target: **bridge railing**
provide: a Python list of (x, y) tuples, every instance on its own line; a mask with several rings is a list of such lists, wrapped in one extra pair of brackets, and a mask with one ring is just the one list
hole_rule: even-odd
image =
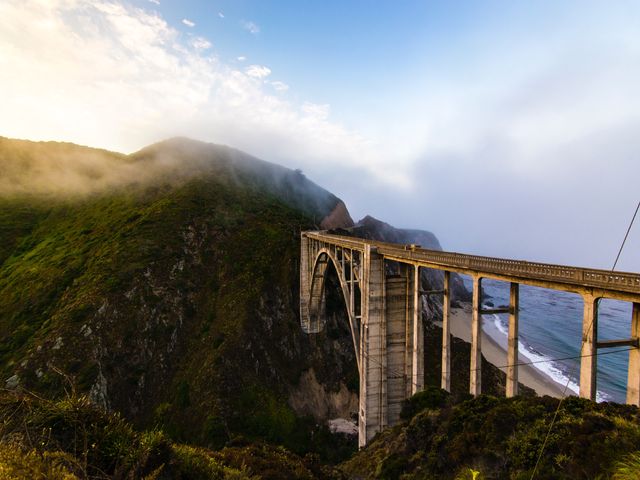
[(560, 265), (464, 254), (426, 249), (411, 245), (401, 245), (317, 232), (307, 232), (306, 235), (317, 240), (347, 248), (362, 250), (368, 244), (377, 247), (379, 253), (391, 259), (413, 263), (422, 263), (434, 268), (448, 269), (475, 274), (494, 274), (503, 275), (523, 280), (534, 280), (547, 281), (585, 288), (601, 289), (605, 291), (614, 291), (640, 295), (640, 274), (634, 273), (602, 270)]

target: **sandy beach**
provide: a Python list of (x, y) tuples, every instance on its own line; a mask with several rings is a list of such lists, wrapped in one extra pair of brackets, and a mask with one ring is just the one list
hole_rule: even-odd
[[(543, 372), (531, 365), (520, 365), (518, 371), (519, 381), (525, 385), (533, 389), (540, 395), (548, 395), (556, 397), (563, 397), (564, 385), (561, 385)], [(463, 304), (463, 308), (455, 308), (451, 309), (450, 318), (451, 331), (452, 335), (468, 342), (471, 342), (471, 322), (472, 312), (470, 304)], [(482, 353), (489, 362), (498, 367), (503, 366), (507, 364), (507, 353), (505, 348), (499, 344), (489, 335), (483, 330), (482, 334), (481, 347)], [(529, 360), (520, 354), (520, 362), (527, 363)], [(506, 372), (506, 368), (501, 368), (501, 370)], [(567, 391), (567, 395), (573, 392)]]

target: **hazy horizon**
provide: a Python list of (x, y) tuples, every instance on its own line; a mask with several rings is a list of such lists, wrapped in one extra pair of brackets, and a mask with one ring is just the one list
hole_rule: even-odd
[[(355, 220), (368, 214), (399, 227), (432, 230), (446, 250), (610, 269), (638, 200), (637, 190), (640, 111), (636, 85), (640, 83), (640, 5), (629, 1), (606, 6), (597, 2), (537, 2), (533, 5), (517, 5), (506, 2), (378, 2), (329, 2), (283, 6), (274, 2), (242, 1), (91, 1), (68, 0), (9, 2), (0, 5), (0, 87), (3, 91), (0, 136), (70, 142), (127, 153), (169, 137), (182, 136), (238, 148), (265, 160), (303, 170), (307, 177), (343, 199)], [(640, 272), (640, 226), (634, 226), (617, 269)]]

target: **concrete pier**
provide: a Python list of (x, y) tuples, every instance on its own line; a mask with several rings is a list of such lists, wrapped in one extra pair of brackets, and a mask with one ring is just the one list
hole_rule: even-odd
[(384, 258), (376, 252), (376, 248), (366, 244), (363, 254), (361, 286), (362, 292), (362, 337), (360, 363), (360, 392), (359, 435), (361, 446), (370, 440), (375, 434), (387, 426), (387, 365), (385, 311), (385, 281)]
[(595, 400), (596, 394), (597, 335), (597, 298), (586, 292), (583, 296), (584, 307), (583, 312), (582, 342), (580, 369), (580, 388), (579, 386), (580, 397)]
[(470, 394), (477, 396), (481, 394), (481, 361), (482, 317), (480, 313), (481, 305), (481, 277), (474, 276), (473, 281), (472, 304), (471, 342), (470, 367)]
[(512, 282), (510, 286), (509, 324), (508, 329), (508, 342), (506, 382), (506, 397), (512, 397), (518, 394), (518, 365), (519, 361), (518, 352), (518, 332), (519, 310), (519, 284)]
[(444, 271), (443, 290), (442, 329), (442, 353), (441, 388), (447, 391), (451, 392), (451, 343), (450, 320), (450, 305), (451, 301), (450, 296), (450, 272)]
[(423, 330), (420, 310), (420, 275), (419, 266), (414, 266), (413, 271), (413, 280), (412, 284), (413, 300), (413, 330), (412, 352), (412, 395), (424, 389), (424, 353), (423, 349), (424, 343)]
[[(640, 407), (640, 349), (636, 347), (636, 348), (629, 351), (628, 376), (626, 402)], [(640, 303), (636, 303), (634, 302), (632, 307), (631, 330), (631, 338), (637, 341), (640, 337)]]
[(407, 355), (407, 352), (412, 352), (413, 305), (412, 301), (413, 293), (413, 273), (411, 267), (402, 266), (399, 275), (387, 276), (386, 280), (386, 302), (385, 311), (387, 331), (387, 404), (388, 411), (387, 420), (391, 426), (400, 420), (400, 413), (403, 403), (412, 393), (412, 365), (413, 355)]

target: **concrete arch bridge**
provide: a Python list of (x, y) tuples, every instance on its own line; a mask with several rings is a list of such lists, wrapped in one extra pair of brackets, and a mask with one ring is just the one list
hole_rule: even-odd
[[(303, 331), (310, 334), (321, 332), (325, 324), (325, 282), (330, 262), (336, 270), (346, 306), (360, 376), (359, 409), (359, 445), (363, 446), (379, 431), (398, 422), (402, 401), (424, 388), (424, 344), (420, 312), (420, 296), (426, 294), (443, 294), (443, 330), (441, 387), (449, 391), (451, 378), (449, 313), (451, 272), (469, 275), (473, 279), (470, 378), (469, 392), (477, 397), (481, 392), (481, 315), (491, 313), (509, 313), (506, 396), (518, 394), (518, 331), (519, 285), (523, 284), (572, 292), (582, 296), (584, 303), (580, 373), (580, 397), (596, 399), (597, 349), (630, 345), (626, 403), (640, 405), (640, 274), (609, 271), (486, 257), (423, 249), (413, 245), (392, 244), (330, 234), (323, 232), (302, 232), (301, 237), (300, 314)], [(600, 297), (633, 302), (630, 338), (619, 340), (597, 341), (597, 301)], [(483, 278), (510, 282), (510, 304), (508, 308), (482, 309), (481, 284)], [(444, 271), (442, 289), (428, 292), (420, 291), (420, 267)], [(397, 262), (400, 269), (399, 275), (386, 275), (385, 263), (389, 261)]]

